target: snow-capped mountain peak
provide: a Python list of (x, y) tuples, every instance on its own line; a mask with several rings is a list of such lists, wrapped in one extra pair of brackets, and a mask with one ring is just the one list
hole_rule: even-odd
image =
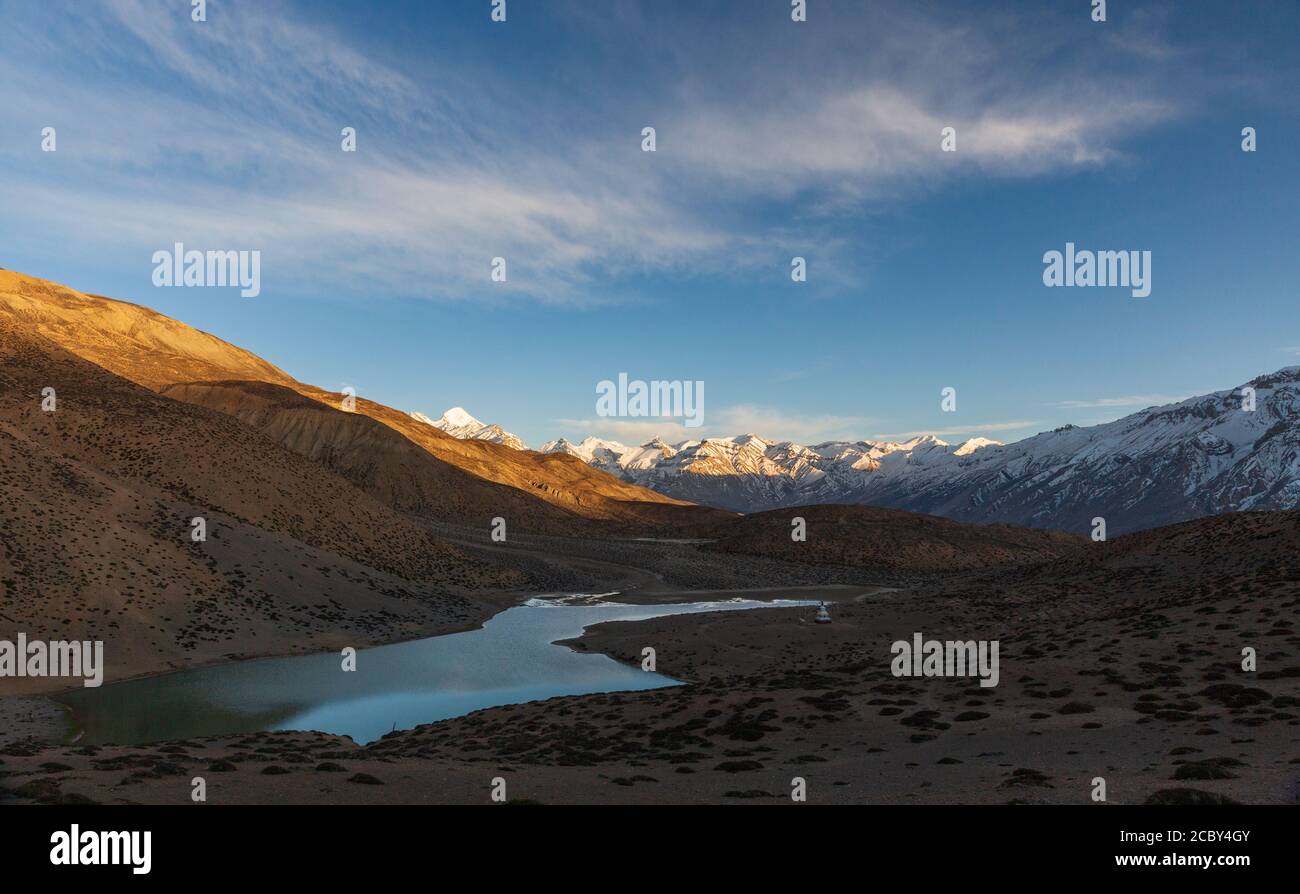
[(460, 407), (454, 407), (445, 412), (435, 425), (444, 428), (456, 428), (473, 427), (480, 428), (485, 425)]
[(897, 445), (898, 449), (904, 451), (912, 451), (920, 448), (941, 447), (951, 446), (934, 435), (921, 435)]
[(455, 407), (447, 411), (437, 420), (433, 420), (426, 414), (416, 411), (410, 413), (412, 418), (430, 425), (456, 438), (464, 440), (482, 440), (503, 445), (518, 450), (528, 450), (527, 445), (516, 436), (503, 430), (499, 425), (482, 423), (461, 407)]
[[(542, 444), (539, 453), (564, 453), (575, 456), (592, 465), (603, 466), (604, 462), (623, 454), (632, 449), (619, 442), (589, 436), (576, 444), (564, 437)], [(617, 466), (616, 461), (610, 463)]]
[(965, 456), (985, 447), (991, 447), (1002, 446), (1002, 442), (982, 437), (977, 437), (966, 440), (954, 451), (954, 456)]

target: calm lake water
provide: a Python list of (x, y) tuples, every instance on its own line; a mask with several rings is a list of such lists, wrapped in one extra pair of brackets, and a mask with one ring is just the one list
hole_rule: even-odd
[(339, 653), (248, 661), (185, 671), (76, 691), (65, 696), (83, 744), (132, 744), (269, 730), (314, 730), (349, 736), (362, 745), (389, 732), (461, 715), (487, 707), (599, 692), (644, 690), (680, 685), (678, 680), (621, 664), (603, 655), (577, 653), (553, 642), (578, 636), (586, 626), (602, 622), (714, 611), (810, 605), (806, 600), (741, 600), (650, 606), (638, 606), (596, 602), (599, 597), (579, 595), (553, 599), (535, 599), (492, 617), (482, 629), (358, 651), (355, 672), (343, 672)]

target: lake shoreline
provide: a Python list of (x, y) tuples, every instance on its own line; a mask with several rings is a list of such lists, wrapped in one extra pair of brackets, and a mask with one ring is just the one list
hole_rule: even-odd
[[(59, 700), (64, 694), (84, 688), (63, 686), (46, 692), (29, 692), (0, 696), (0, 747), (20, 742), (47, 745), (73, 744), (80, 731), (72, 707)], [(631, 590), (610, 593), (607, 601), (630, 605), (670, 605), (730, 598), (765, 600), (807, 597), (808, 591), (816, 591), (826, 602), (838, 602), (867, 591), (877, 593), (891, 589), (877, 585), (810, 585), (721, 590), (686, 591), (674, 589), (655, 592)], [(369, 649), (467, 632), (478, 629), (502, 612), (534, 599), (552, 597), (555, 593), (527, 593), (523, 594), (503, 594), (497, 599), (480, 600), (482, 605), (495, 609), (477, 624), (438, 628), (422, 634), (379, 641), (364, 642), (358, 649)], [(113, 680), (113, 684), (148, 679), (192, 670), (265, 660), (327, 654), (333, 649), (322, 649), (312, 652), (288, 652), (222, 657), (185, 667), (147, 671)], [(569, 643), (582, 640), (582, 636), (554, 643), (571, 648)], [(349, 644), (357, 643), (353, 636)]]
[(70, 709), (50, 695), (13, 695), (0, 698), (0, 747), (27, 742), (42, 744), (64, 744), (71, 737), (75, 729), (70, 719)]
[[(809, 623), (803, 611), (750, 610), (603, 622), (584, 627), (579, 649), (634, 666), (646, 644), (656, 648), (658, 674), (695, 683), (658, 689), (566, 696), (489, 708), (386, 735), (366, 746), (325, 733), (275, 732), (178, 741), (155, 747), (45, 747), (6, 756), (0, 795), (30, 802), (186, 803), (192, 774), (206, 776), (210, 802), (220, 804), (488, 804), (494, 778), (507, 780), (509, 801), (548, 804), (791, 804), (792, 779), (806, 779), (810, 804), (1087, 804), (1092, 776), (1104, 771), (1115, 804), (1136, 804), (1190, 790), (1246, 803), (1293, 803), (1295, 725), (1246, 723), (1258, 707), (1224, 707), (1204, 698), (1203, 716), (1192, 723), (1166, 712), (1151, 715), (1134, 686), (1156, 660), (1183, 678), (1180, 687), (1199, 690), (1237, 640), (1237, 629), (1205, 630), (1200, 612), (1213, 596), (1187, 601), (1176, 577), (1177, 599), (1144, 595), (1127, 607), (1086, 597), (1045, 602), (1035, 618), (1008, 619), (1007, 596), (942, 584), (894, 598), (833, 604), (831, 625)], [(1001, 639), (1005, 666), (1000, 685), (990, 691), (964, 679), (901, 679), (891, 674), (890, 642), (919, 632)], [(1183, 765), (1234, 757), (1232, 777), (1183, 779)], [(1244, 629), (1264, 629), (1276, 611), (1261, 600), (1236, 621)], [(1194, 664), (1175, 664), (1187, 630), (1209, 641)], [(1287, 676), (1252, 679), (1251, 683), (1285, 697)], [(47, 762), (67, 767), (52, 775)]]
[[(74, 721), (72, 707), (59, 700), (70, 693), (82, 691), (88, 687), (61, 685), (44, 689), (0, 695), (0, 747), (19, 742), (32, 742), (38, 744), (68, 744), (80, 731)], [(475, 624), (434, 627), (427, 632), (390, 639), (370, 640), (349, 636), (347, 645), (363, 650), (476, 630), (500, 613), (535, 598), (537, 594), (502, 594), (498, 600), (478, 600), (483, 607), (492, 610)], [(335, 650), (331, 648), (322, 648), (307, 652), (294, 651), (272, 652), (243, 655), (233, 653), (182, 667), (165, 668), (134, 673), (103, 683), (107, 685), (133, 682), (197, 670), (269, 660), (327, 654)], [(43, 720), (29, 722), (27, 735), (17, 736), (9, 734), (32, 712), (43, 714)]]
[[(241, 665), (245, 667), (271, 661), (332, 658), (330, 650), (302, 654), (249, 656), (245, 659), (214, 661), (197, 667), (165, 672), (141, 674), (110, 683), (110, 688), (174, 676), (178, 681), (165, 683), (161, 689), (135, 690), (134, 698), (154, 704), (158, 698), (139, 693), (173, 693), (173, 685), (190, 694), (183, 696), (207, 705), (208, 693), (219, 699), (210, 706), (214, 712), (222, 705), (238, 709), (249, 717), (259, 717), (266, 730), (289, 728), (355, 738), (362, 743), (373, 741), (374, 732), (351, 721), (326, 720), (311, 713), (338, 701), (337, 696), (313, 693), (311, 683), (301, 689), (265, 682), (298, 672), (288, 670), (300, 664), (252, 672), (252, 676), (234, 676), (234, 686), (239, 690), (234, 699), (223, 703), (216, 694), (225, 691), (229, 676), (186, 677), (187, 674)], [(435, 634), (398, 638), (359, 648), (359, 655), (392, 647), (411, 646), (422, 642), (441, 643), (454, 634), (480, 632), (506, 612), (539, 603), (563, 602), (566, 608), (625, 608), (640, 618), (660, 607), (665, 615), (699, 612), (724, 612), (764, 608), (769, 602), (784, 608), (797, 601), (804, 610), (819, 602), (838, 603), (861, 598), (886, 588), (875, 586), (841, 586), (811, 585), (699, 591), (665, 590), (650, 594), (645, 591), (615, 591), (599, 594), (513, 594), (510, 600), (500, 600), (502, 607), (477, 625), (465, 625), (457, 629), (440, 629)], [(94, 694), (81, 698), (82, 689), (72, 689), (49, 695), (49, 706), (60, 710), (61, 724), (47, 724), (32, 729), (27, 738), (35, 742), (91, 745), (97, 742), (133, 743), (139, 745), (176, 739), (206, 738), (237, 733), (241, 726), (199, 725), (170, 726), (165, 713), (150, 718), (132, 711), (124, 717), (135, 719), (120, 725), (106, 719), (112, 714), (101, 700), (97, 705)], [(550, 698), (545, 689), (552, 677), (547, 676), (547, 660), (540, 655), (524, 652), (520, 656), (522, 674), (516, 674), (512, 686), (522, 686), (526, 694), (520, 698), (476, 705), (473, 709), (531, 702)], [(405, 716), (398, 715), (398, 728), (406, 729), (451, 718), (440, 707), (423, 716), (416, 707)], [(591, 690), (561, 688), (556, 695), (584, 695), (641, 689), (641, 685), (624, 686), (625, 680), (604, 686), (597, 682)], [(540, 632), (553, 638), (536, 643), (537, 647), (568, 646), (569, 639), (580, 639), (585, 630), (585, 625), (560, 634)], [(248, 716), (248, 708), (267, 704), (285, 706), (287, 720), (257, 711)], [(369, 687), (351, 698), (386, 699), (385, 689), (367, 680)], [(423, 692), (437, 703), (444, 695), (438, 686), (431, 686)], [(498, 688), (499, 683), (488, 680), (482, 683), (484, 694)], [(447, 689), (445, 699), (452, 699), (452, 693), (464, 694), (466, 690)], [(61, 696), (73, 693), (79, 696), (61, 704)], [(30, 702), (16, 709), (30, 711)], [(749, 603), (731, 608), (728, 603)], [(565, 651), (583, 652), (569, 646)], [(309, 680), (322, 680), (318, 674)], [(446, 647), (435, 647), (434, 654)], [(435, 665), (428, 670), (436, 674)]]

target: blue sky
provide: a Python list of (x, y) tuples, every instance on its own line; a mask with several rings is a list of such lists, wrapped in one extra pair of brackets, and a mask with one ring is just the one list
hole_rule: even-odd
[[(807, 23), (791, 23), (788, 0), (508, 1), (506, 23), (492, 23), (489, 0), (365, 3), (208, 0), (208, 22), (191, 22), (189, 0), (105, 0), (95, 3), (0, 1), (0, 265), (153, 307), (254, 351), (306, 381), (434, 415), (457, 404), (531, 442), (592, 433), (632, 441), (685, 435), (671, 424), (594, 418), (595, 383), (618, 376), (705, 382), (705, 425), (689, 435), (756, 433), (801, 441), (935, 433), (1012, 440), (1069, 422), (1088, 425), (1300, 362), (1300, 181), (1294, 164), (1300, 139), (1300, 10), (1295, 3), (1110, 2), (1107, 23), (1091, 22), (1088, 1), (928, 4), (809, 0)], [(1120, 289), (1045, 289), (1042, 256), (1070, 240), (1083, 248), (1152, 251), (1153, 294), (1141, 300)], [(151, 254), (180, 241), (190, 247), (261, 250), (263, 291), (153, 288)], [(340, 152), (341, 127), (357, 127), (358, 153)], [(789, 262), (806, 256), (810, 281), (791, 283)], [(939, 391), (957, 388), (958, 412), (940, 413)], [(494, 256), (507, 258), (509, 282), (488, 280)], [(1257, 127), (1259, 151), (1242, 153), (1240, 130)], [(57, 127), (58, 152), (39, 151), (44, 126)], [(957, 128), (957, 152), (940, 152), (942, 127)], [(658, 152), (641, 152), (642, 127), (657, 128)]]

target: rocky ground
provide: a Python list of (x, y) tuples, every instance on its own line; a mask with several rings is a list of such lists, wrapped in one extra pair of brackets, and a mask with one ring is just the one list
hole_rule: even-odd
[[(787, 803), (801, 778), (810, 803), (1090, 803), (1099, 777), (1105, 780), (1107, 803), (1190, 802), (1296, 803), (1300, 796), (1300, 639), (1293, 625), (1300, 602), (1300, 576), (1286, 556), (1294, 518), (1272, 518), (1201, 529), (1178, 530), (1164, 540), (1111, 546), (1098, 562), (1073, 560), (920, 581), (858, 599), (864, 588), (842, 590), (830, 625), (812, 624), (807, 609), (773, 609), (601, 624), (570, 645), (639, 664), (643, 646), (655, 647), (660, 671), (689, 682), (687, 686), (639, 693), (592, 695), (498, 708), (388, 736), (366, 747), (315, 733), (264, 734), (126, 748), (12, 743), (0, 750), (0, 787), (15, 801), (186, 802), (195, 776), (205, 777), (210, 803), (488, 803), (494, 779), (502, 779), (513, 803)], [(917, 632), (938, 639), (997, 639), (1000, 644), (1000, 685), (983, 689), (975, 679), (899, 678), (890, 673), (890, 644)], [(1206, 543), (1221, 551), (1248, 548), (1250, 559), (1228, 575)], [(1240, 668), (1245, 647), (1256, 649), (1258, 670)]]

